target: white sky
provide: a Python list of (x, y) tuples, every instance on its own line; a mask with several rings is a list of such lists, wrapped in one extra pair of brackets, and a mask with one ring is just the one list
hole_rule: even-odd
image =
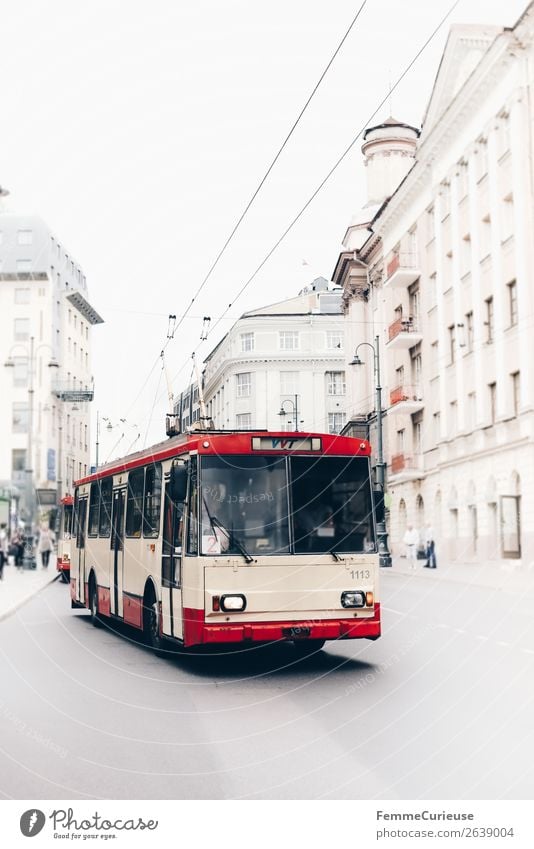
[[(165, 342), (169, 312), (180, 316), (209, 268), (357, 10), (361, 0), (329, 0), (327, 4), (302, 0), (272, 0), (266, 5), (243, 0), (153, 0), (149, 3), (108, 0), (6, 0), (2, 7), (0, 66), (0, 184), (10, 189), (12, 209), (41, 215), (86, 272), (91, 302), (107, 322), (93, 330), (93, 366), (96, 392), (93, 413), (138, 425), (147, 444), (164, 438), (165, 382), (159, 363), (146, 380)], [(198, 346), (203, 314), (218, 317), (371, 114), (451, 4), (451, 0), (370, 0), (276, 167), (224, 257), (166, 353), (175, 392), (181, 391), (191, 375), (190, 352)], [(365, 178), (359, 142), (332, 179), (201, 350), (199, 363), (244, 310), (291, 296), (317, 275), (331, 276), (349, 220), (365, 201)], [(514, 24), (527, 0), (463, 0), (392, 98), (392, 113), (398, 120), (420, 125), (451, 22)], [(105, 460), (120, 432), (102, 436), (101, 460)], [(126, 427), (120, 454), (128, 448), (136, 430)], [(386, 105), (371, 123), (379, 123), (390, 114)]]

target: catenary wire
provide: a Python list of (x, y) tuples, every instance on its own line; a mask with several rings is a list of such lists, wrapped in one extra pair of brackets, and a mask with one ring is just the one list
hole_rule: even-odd
[(359, 8), (316, 83), (267, 169), (223, 245), (178, 322), (175, 329), (180, 327), (201, 292), (204, 288), (255, 200), (276, 164), (286, 146), (300, 122), (312, 100), (342, 47), (365, 7), (368, 0), (364, 0)]

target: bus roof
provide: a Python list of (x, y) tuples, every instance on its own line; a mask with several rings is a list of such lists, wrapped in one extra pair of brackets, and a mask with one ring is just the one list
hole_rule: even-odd
[(100, 466), (96, 472), (75, 482), (75, 486), (81, 485), (151, 463), (155, 463), (193, 451), (203, 455), (240, 454), (266, 453), (276, 455), (284, 455), (293, 453), (315, 455), (320, 454), (350, 456), (370, 456), (371, 448), (369, 441), (352, 437), (306, 431), (292, 432), (283, 431), (273, 432), (263, 430), (231, 431), (199, 430), (171, 438), (148, 448)]

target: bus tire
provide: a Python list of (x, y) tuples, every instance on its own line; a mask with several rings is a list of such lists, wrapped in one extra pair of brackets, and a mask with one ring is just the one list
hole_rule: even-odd
[(96, 581), (92, 573), (89, 584), (89, 605), (91, 622), (95, 627), (99, 627), (100, 623), (100, 615), (98, 609), (98, 595)]
[(148, 590), (143, 601), (143, 631), (145, 643), (148, 646), (160, 657), (165, 655), (163, 641), (160, 632), (160, 623), (159, 606), (153, 590)]
[(298, 656), (304, 658), (312, 655), (322, 650), (325, 644), (325, 639), (310, 639), (308, 640), (304, 640), (294, 641), (294, 646)]

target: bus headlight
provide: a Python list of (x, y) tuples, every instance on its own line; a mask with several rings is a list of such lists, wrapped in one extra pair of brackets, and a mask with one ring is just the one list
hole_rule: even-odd
[(240, 594), (234, 595), (223, 595), (220, 599), (220, 607), (223, 612), (243, 612), (246, 608), (246, 599), (244, 595)]
[(360, 591), (346, 591), (341, 594), (341, 603), (342, 607), (347, 608), (359, 608), (365, 606), (365, 593)]

